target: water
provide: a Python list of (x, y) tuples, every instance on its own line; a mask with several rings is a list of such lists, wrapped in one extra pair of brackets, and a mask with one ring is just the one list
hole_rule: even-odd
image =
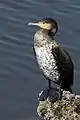
[(78, 0), (77, 1), (71, 0), (54, 0), (52, 3), (52, 0), (4, 0), (0, 0), (0, 120), (27, 120), (31, 119), (34, 120), (41, 119), (37, 116), (36, 109), (38, 103), (37, 100), (38, 94), (41, 90), (43, 88), (47, 86), (47, 81), (45, 81), (36, 63), (32, 48), (33, 42), (33, 35), (34, 33), (37, 29), (33, 27), (27, 26), (28, 22), (33, 22), (45, 17), (52, 17), (56, 19), (58, 21), (59, 25), (59, 30), (56, 36), (56, 38), (67, 50), (71, 55), (72, 58), (75, 65), (75, 83), (73, 87), (73, 91), (77, 93), (80, 93), (80, 86), (79, 88), (80, 82), (80, 30), (80, 1)]

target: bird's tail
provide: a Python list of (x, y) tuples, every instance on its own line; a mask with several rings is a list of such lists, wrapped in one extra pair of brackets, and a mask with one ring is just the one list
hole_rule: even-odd
[(66, 83), (61, 85), (61, 89), (65, 90), (66, 91), (71, 91), (69, 92), (73, 93), (71, 87), (71, 85)]

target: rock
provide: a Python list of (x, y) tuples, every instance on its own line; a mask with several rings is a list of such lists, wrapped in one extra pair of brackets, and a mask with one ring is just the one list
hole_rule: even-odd
[(80, 96), (78, 95), (73, 94), (68, 91), (63, 91), (62, 95), (62, 99), (61, 100), (51, 101), (50, 99), (46, 98), (45, 100), (41, 101), (39, 101), (39, 106), (38, 104), (37, 111), (38, 115), (42, 117), (46, 120), (46, 119), (49, 120), (80, 120)]

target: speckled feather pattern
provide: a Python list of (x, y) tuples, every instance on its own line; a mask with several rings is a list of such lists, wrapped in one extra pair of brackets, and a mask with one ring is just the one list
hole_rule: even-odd
[(52, 46), (57, 47), (58, 47), (58, 45), (54, 40), (53, 44), (52, 41), (48, 41), (45, 36), (45, 35), (41, 33), (40, 35), (40, 31), (39, 31), (35, 34), (34, 41), (34, 47), (36, 55), (37, 60), (40, 68), (45, 76), (51, 80), (57, 82), (55, 81), (59, 81), (59, 78), (60, 74), (57, 67), (56, 62), (52, 53)]
[[(70, 56), (69, 55), (60, 45), (57, 41), (52, 38), (52, 36), (51, 36), (46, 33), (44, 33), (45, 31), (44, 32), (40, 30), (38, 31), (37, 31), (34, 37), (34, 50), (36, 55), (37, 61), (42, 72), (47, 79), (51, 80), (56, 83), (59, 84), (60, 84), (60, 83), (62, 79), (63, 85), (63, 89), (65, 89), (69, 87), (69, 85), (72, 85), (73, 83), (73, 63)], [(65, 86), (67, 87), (64, 87)]]

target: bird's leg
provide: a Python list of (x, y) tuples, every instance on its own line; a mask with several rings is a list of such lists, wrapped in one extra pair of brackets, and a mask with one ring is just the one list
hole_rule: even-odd
[[(51, 86), (51, 80), (48, 80), (48, 90), (47, 95), (50, 99), (54, 99), (55, 99), (55, 97), (56, 95), (56, 99), (57, 98), (56, 100), (60, 100), (62, 99), (62, 95), (63, 91), (62, 88), (63, 83), (61, 79), (60, 86), (58, 91), (59, 92), (53, 92), (55, 91), (51, 89), (53, 89)], [(54, 93), (55, 93), (55, 96), (54, 95)], [(56, 88), (56, 90), (57, 90), (57, 89)], [(53, 97), (54, 96), (54, 97), (54, 98)]]
[(48, 80), (48, 88), (47, 88), (40, 92), (38, 100), (40, 101), (44, 101), (48, 99), (53, 102), (57, 101), (57, 99), (58, 101), (60, 97), (60, 93), (59, 89), (55, 88), (52, 88), (51, 85), (51, 80)]
[(50, 97), (51, 95), (51, 91), (50, 93), (51, 89), (51, 80), (48, 80), (48, 85), (47, 92), (47, 96)]
[(63, 99), (62, 98), (62, 92), (63, 92), (62, 88), (62, 84), (63, 84), (61, 79), (59, 90), (60, 94), (60, 96), (59, 100)]
[(48, 80), (48, 86), (50, 90), (51, 88), (51, 80)]
[(40, 92), (39, 95), (39, 96), (38, 100), (40, 101), (51, 100), (49, 101), (54, 102), (60, 99), (60, 93), (59, 89), (51, 87), (51, 81), (49, 79), (48, 83), (48, 87)]

